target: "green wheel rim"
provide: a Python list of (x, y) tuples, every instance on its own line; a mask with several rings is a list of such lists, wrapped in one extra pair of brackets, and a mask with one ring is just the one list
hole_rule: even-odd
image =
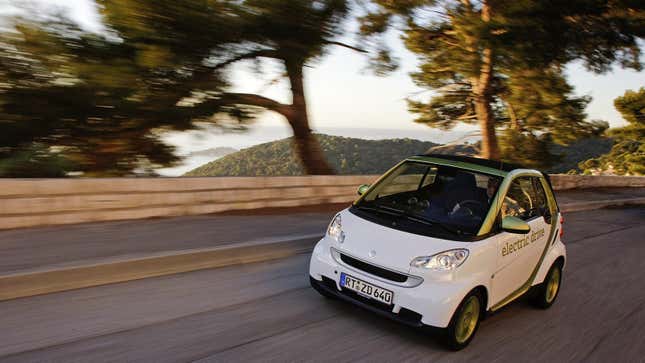
[(549, 304), (554, 300), (557, 294), (559, 288), (560, 282), (560, 272), (559, 268), (554, 268), (551, 274), (547, 283), (546, 290), (546, 300)]
[(455, 333), (457, 342), (461, 344), (468, 340), (474, 332), (479, 319), (480, 309), (480, 304), (479, 299), (475, 296), (470, 296), (466, 301), (457, 319)]

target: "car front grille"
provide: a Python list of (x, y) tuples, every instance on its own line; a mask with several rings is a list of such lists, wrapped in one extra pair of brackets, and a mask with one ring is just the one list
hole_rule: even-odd
[(401, 283), (405, 282), (408, 278), (408, 276), (394, 271), (379, 267), (357, 259), (342, 253), (340, 253), (340, 257), (342, 262), (348, 265), (357, 269), (376, 276), (392, 281)]

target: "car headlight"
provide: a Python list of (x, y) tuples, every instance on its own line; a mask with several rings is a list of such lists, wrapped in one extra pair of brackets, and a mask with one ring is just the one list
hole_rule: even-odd
[(430, 256), (423, 256), (413, 259), (410, 264), (412, 267), (423, 268), (438, 271), (450, 271), (462, 265), (469, 255), (469, 251), (466, 249), (455, 249), (446, 251)]
[(340, 243), (343, 243), (345, 236), (344, 232), (342, 230), (342, 223), (340, 214), (337, 214), (332, 221), (328, 227), (327, 231), (327, 235), (335, 240)]

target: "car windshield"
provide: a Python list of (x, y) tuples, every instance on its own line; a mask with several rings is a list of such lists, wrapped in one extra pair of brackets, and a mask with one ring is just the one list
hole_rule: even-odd
[(366, 193), (355, 207), (361, 211), (379, 216), (379, 218), (393, 221), (396, 227), (416, 234), (420, 229), (429, 232), (422, 234), (454, 235), (471, 236), (476, 234), (481, 226), (501, 182), (500, 177), (458, 168), (428, 163), (405, 161)]

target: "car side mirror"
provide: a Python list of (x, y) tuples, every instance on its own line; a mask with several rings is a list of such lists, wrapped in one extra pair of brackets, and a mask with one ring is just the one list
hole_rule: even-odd
[(526, 234), (530, 232), (530, 227), (528, 223), (521, 219), (514, 216), (507, 216), (502, 219), (502, 230), (511, 233), (522, 234)]
[(358, 195), (361, 195), (365, 193), (370, 187), (370, 185), (368, 184), (364, 184), (360, 186), (359, 187), (357, 191)]

